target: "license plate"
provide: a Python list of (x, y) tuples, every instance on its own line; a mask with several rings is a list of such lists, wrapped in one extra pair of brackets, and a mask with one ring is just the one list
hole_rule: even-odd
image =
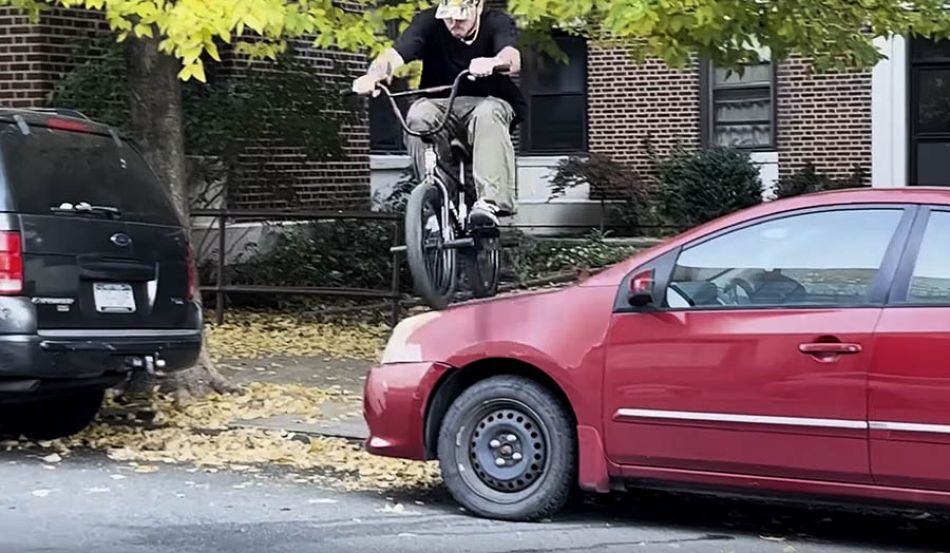
[(136, 308), (132, 286), (128, 284), (118, 283), (94, 283), (93, 287), (95, 304), (98, 312), (111, 313), (134, 313)]

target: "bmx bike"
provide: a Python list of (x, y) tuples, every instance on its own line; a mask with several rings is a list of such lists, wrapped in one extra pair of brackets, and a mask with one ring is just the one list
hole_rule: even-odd
[[(415, 290), (430, 307), (439, 310), (446, 308), (454, 298), (460, 274), (459, 265), (464, 265), (464, 275), (475, 298), (491, 297), (497, 293), (501, 261), (501, 241), (499, 228), (474, 228), (469, 224), (468, 215), (478, 197), (471, 172), (472, 155), (468, 143), (453, 137), (451, 143), (452, 165), (458, 167), (457, 180), (451, 170), (446, 170), (431, 138), (444, 130), (449, 118), (463, 78), (475, 78), (466, 70), (458, 74), (452, 85), (440, 86), (394, 93), (381, 83), (376, 86), (388, 100), (398, 121), (407, 134), (421, 138), (426, 145), (423, 178), (412, 189), (405, 208), (405, 246), (395, 246), (392, 251), (405, 251)], [(395, 98), (445, 92), (451, 90), (441, 123), (430, 130), (415, 130), (410, 128), (396, 102)], [(507, 67), (497, 67), (495, 73), (506, 71)], [(456, 253), (461, 253), (461, 263)]]

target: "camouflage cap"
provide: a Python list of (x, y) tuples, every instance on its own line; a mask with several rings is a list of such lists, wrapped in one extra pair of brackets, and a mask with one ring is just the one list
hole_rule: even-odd
[(477, 8), (479, 0), (440, 0), (436, 13), (436, 19), (448, 19), (465, 20), (475, 18), (477, 12)]

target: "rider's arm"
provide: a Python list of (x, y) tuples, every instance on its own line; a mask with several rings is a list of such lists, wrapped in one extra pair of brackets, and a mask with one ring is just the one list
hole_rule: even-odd
[(391, 76), (397, 70), (405, 64), (405, 62), (399, 53), (394, 48), (389, 48), (384, 51), (371, 63), (367, 74), (372, 75), (377, 81), (381, 81)]
[(499, 64), (506, 64), (510, 66), (509, 73), (516, 76), (520, 71), (521, 65), (521, 55), (518, 49), (519, 33), (514, 20), (511, 16), (497, 12), (492, 27), (492, 42), (494, 50), (497, 52), (495, 57)]
[(496, 58), (499, 62), (500, 65), (508, 65), (510, 70), (507, 72), (514, 76), (520, 72), (521, 64), (521, 56), (520, 51), (513, 47), (507, 46), (500, 51), (496, 56)]

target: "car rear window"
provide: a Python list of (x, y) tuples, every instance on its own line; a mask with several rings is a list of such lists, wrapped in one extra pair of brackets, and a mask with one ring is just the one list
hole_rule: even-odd
[(92, 205), (113, 207), (120, 210), (122, 220), (173, 225), (180, 224), (168, 194), (141, 156), (125, 141), (119, 147), (111, 136), (30, 126), (30, 134), (24, 135), (16, 125), (5, 124), (0, 131), (0, 158), (14, 209), (22, 213), (51, 214), (50, 208), (59, 206), (65, 202), (75, 205), (84, 201)]

